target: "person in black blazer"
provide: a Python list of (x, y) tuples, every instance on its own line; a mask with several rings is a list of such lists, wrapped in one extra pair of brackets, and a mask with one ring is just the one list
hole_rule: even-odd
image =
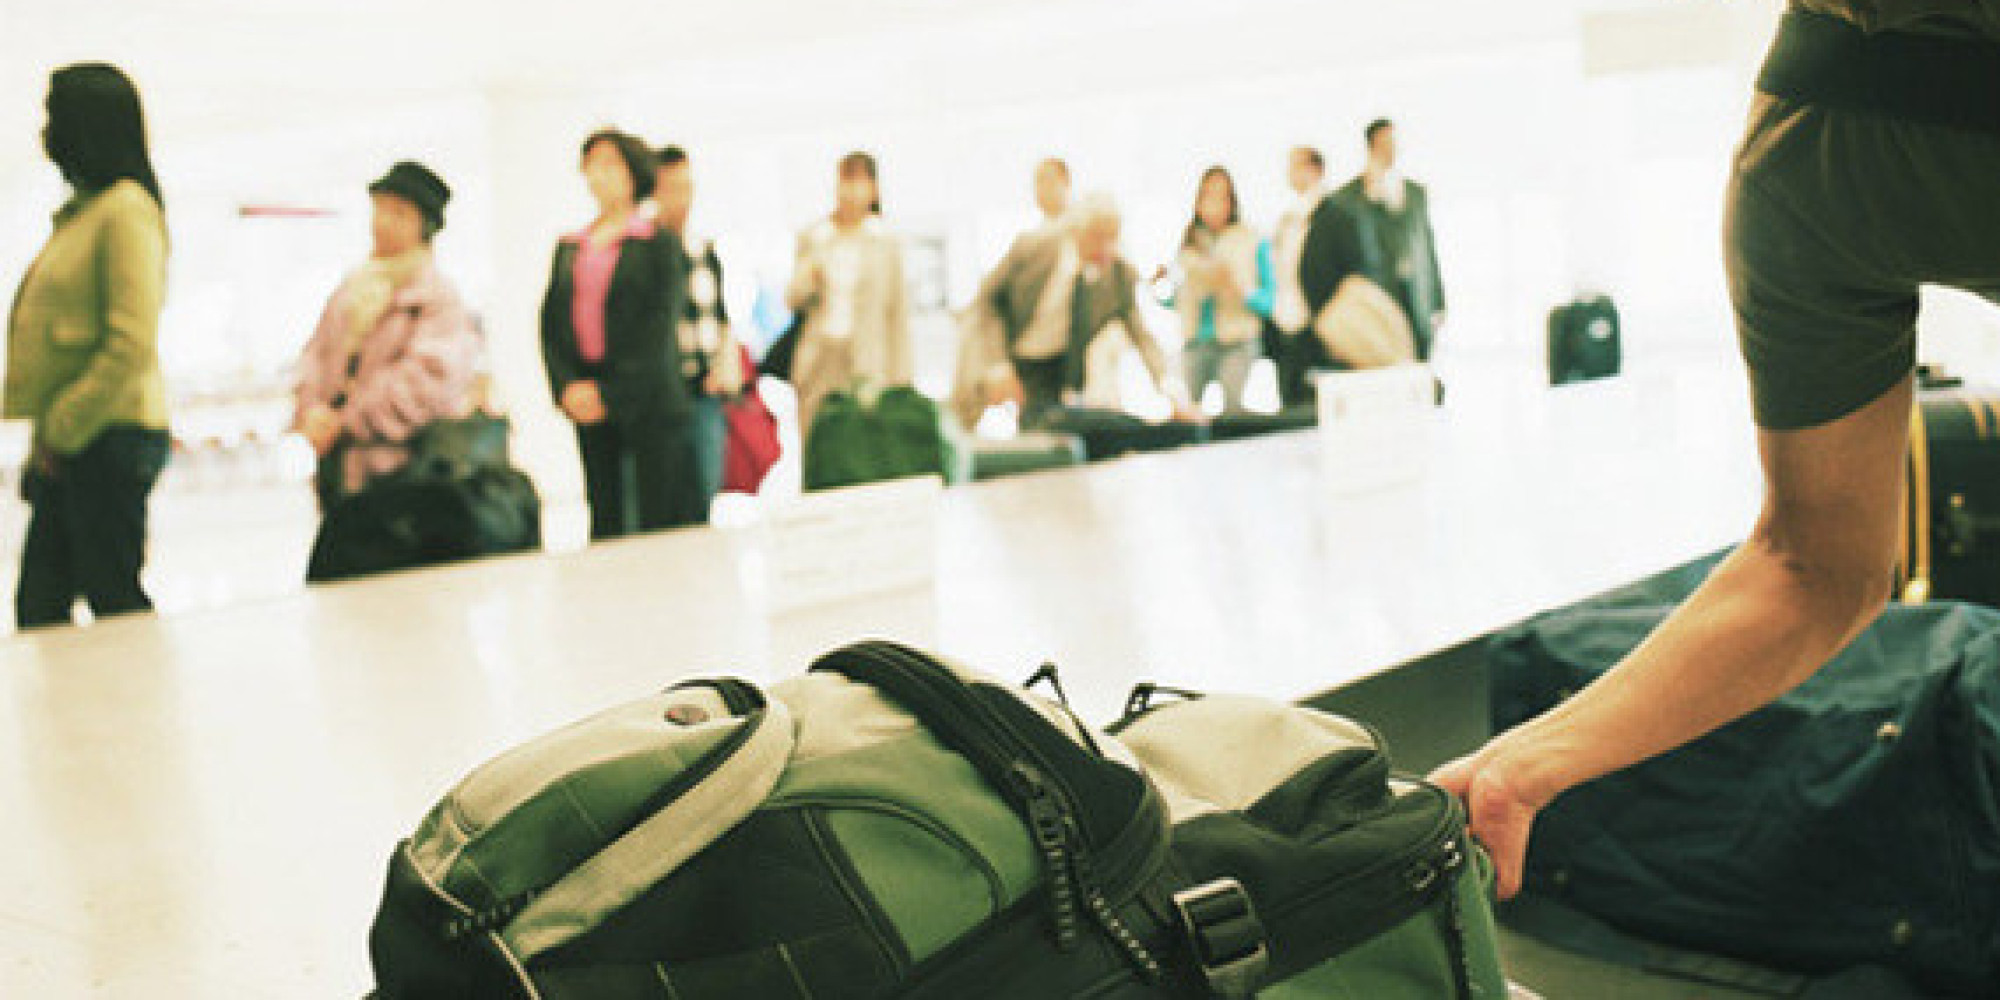
[(702, 487), (692, 423), (692, 400), (681, 370), (677, 325), (687, 306), (687, 263), (678, 237), (638, 214), (638, 204), (652, 193), (657, 174), (653, 154), (640, 140), (613, 129), (591, 134), (582, 147), (582, 171), (600, 210), (592, 225), (559, 241), (541, 315), (542, 351), (552, 394), (577, 429), (594, 540), (707, 522), (709, 501)]

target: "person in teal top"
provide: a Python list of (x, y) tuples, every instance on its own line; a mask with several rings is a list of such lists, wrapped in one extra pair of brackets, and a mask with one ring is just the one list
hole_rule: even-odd
[(1225, 414), (1242, 412), (1243, 391), (1250, 369), (1261, 352), (1261, 326), (1272, 310), (1277, 290), (1270, 246), (1242, 221), (1239, 201), (1233, 180), (1227, 169), (1215, 165), (1202, 174), (1193, 216), (1184, 236), (1178, 262), (1183, 279), (1175, 298), (1184, 327), (1183, 362), (1189, 396), (1198, 401), (1211, 382), (1222, 387)]

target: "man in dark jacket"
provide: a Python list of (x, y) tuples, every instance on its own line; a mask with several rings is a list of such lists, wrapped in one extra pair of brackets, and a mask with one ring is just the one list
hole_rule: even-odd
[(1410, 322), (1418, 360), (1429, 360), (1434, 340), (1445, 319), (1444, 292), (1424, 186), (1403, 176), (1397, 167), (1398, 148), (1394, 123), (1379, 118), (1365, 129), (1368, 158), (1363, 172), (1333, 194), (1332, 199), (1350, 211), (1373, 268), (1370, 274), (1401, 305)]

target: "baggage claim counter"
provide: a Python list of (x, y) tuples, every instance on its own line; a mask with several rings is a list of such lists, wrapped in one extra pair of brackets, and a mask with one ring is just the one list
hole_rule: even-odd
[(0, 997), (279, 998), (359, 997), (370, 985), (365, 942), (391, 848), (458, 777), (502, 749), (597, 709), (696, 675), (735, 674), (772, 682), (842, 642), (879, 635), (938, 650), (1006, 679), (1053, 661), (1081, 715), (1110, 722), (1137, 681), (1310, 699), (1384, 724), (1397, 765), (1419, 771), (1477, 738), (1486, 695), (1463, 650), (1490, 631), (1725, 547), (1749, 527), (1761, 495), (1741, 375), (1718, 368), (1546, 390), (1529, 381), (1453, 384), (1449, 405), (1343, 439), (1344, 424), (943, 490), (918, 482), (771, 510), (759, 523), (635, 538), (568, 555), (513, 557), (322, 588), (234, 608), (11, 638), (0, 670)]

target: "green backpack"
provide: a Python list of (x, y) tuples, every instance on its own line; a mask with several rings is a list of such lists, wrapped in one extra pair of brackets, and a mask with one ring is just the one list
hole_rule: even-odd
[(464, 778), (396, 849), (370, 943), (379, 1000), (578, 1000), (768, 998), (963, 1000), (967, 998), (1504, 998), (1486, 895), (1487, 876), (1453, 799), (1423, 783), (1392, 781), (1374, 735), (1346, 720), (1275, 702), (1221, 697), (1134, 708), (1115, 739), (1082, 726), (1065, 707), (890, 643), (861, 643), (824, 656), (808, 674), (763, 691), (738, 680), (695, 680), (602, 713), (507, 752)]

